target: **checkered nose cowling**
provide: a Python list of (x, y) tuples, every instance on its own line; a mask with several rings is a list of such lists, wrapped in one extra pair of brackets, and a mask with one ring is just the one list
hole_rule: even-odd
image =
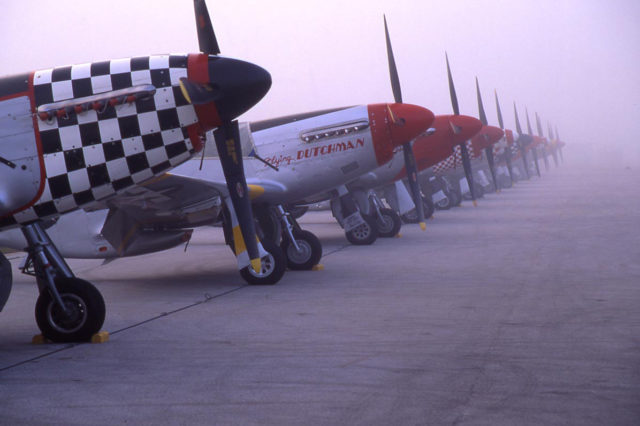
[[(23, 223), (57, 215), (111, 196), (131, 186), (149, 179), (185, 161), (200, 148), (197, 117), (193, 106), (186, 101), (179, 87), (179, 78), (188, 77), (188, 55), (163, 55), (107, 61), (36, 71), (33, 75), (33, 95), (35, 106), (38, 111), (59, 105), (79, 104), (48, 115), (44, 113), (37, 114), (36, 132), (42, 149), (45, 180), (43, 193), (35, 205), (14, 215), (14, 223)], [(142, 87), (147, 96), (108, 96), (135, 90)], [(91, 99), (99, 99), (94, 102), (77, 102)]]

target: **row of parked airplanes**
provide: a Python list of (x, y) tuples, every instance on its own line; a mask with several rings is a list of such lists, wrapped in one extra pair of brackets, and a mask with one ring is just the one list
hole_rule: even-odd
[[(97, 288), (74, 275), (64, 258), (116, 258), (160, 251), (188, 242), (195, 226), (221, 226), (227, 243), (236, 255), (241, 276), (251, 284), (275, 284), (288, 269), (310, 270), (321, 260), (322, 246), (316, 235), (301, 228), (296, 219), (311, 204), (329, 200), (332, 212), (352, 244), (372, 244), (376, 238), (396, 236), (402, 221), (423, 224), (435, 209), (449, 209), (468, 197), (473, 203), (487, 191), (497, 191), (540, 171), (539, 159), (548, 169), (550, 156), (557, 166), (563, 143), (549, 125), (547, 138), (536, 113), (537, 136), (533, 134), (527, 111), (527, 132), (523, 131), (514, 105), (516, 132), (505, 129), (496, 93), (498, 127), (488, 124), (476, 78), (479, 118), (460, 114), (448, 57), (446, 63), (454, 114), (436, 115), (424, 107), (404, 103), (385, 18), (386, 47), (394, 102), (344, 107), (242, 124), (235, 119), (256, 104), (270, 89), (271, 75), (257, 65), (221, 56), (204, 0), (194, 0), (200, 53), (136, 57), (41, 70), (0, 79), (0, 246), (26, 251), (21, 272), (35, 276), (40, 292), (35, 308), (36, 321), (45, 338), (58, 342), (87, 340), (102, 327), (106, 306)], [(4, 307), (12, 287), (11, 263), (0, 253), (0, 310)]]

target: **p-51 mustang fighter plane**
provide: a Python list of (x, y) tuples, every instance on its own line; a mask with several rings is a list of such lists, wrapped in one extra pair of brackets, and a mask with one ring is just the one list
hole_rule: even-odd
[[(292, 217), (285, 213), (283, 206), (316, 194), (330, 192), (389, 161), (396, 151), (426, 131), (433, 120), (433, 114), (428, 109), (410, 104), (391, 103), (356, 106), (308, 113), (238, 125), (247, 177), (249, 193), (258, 222), (262, 241), (271, 255), (264, 260), (259, 275), (247, 268), (240, 272), (252, 284), (273, 284), (281, 277), (285, 267), (277, 251), (266, 246), (281, 243), (290, 269), (309, 269), (320, 261), (321, 244), (313, 234), (300, 228)], [(96, 258), (110, 258), (140, 254), (167, 249), (188, 240), (194, 226), (222, 224), (227, 242), (233, 244), (234, 231), (229, 220), (224, 219), (228, 212), (223, 206), (218, 188), (225, 181), (220, 161), (206, 149), (201, 159), (193, 159), (157, 179), (147, 182), (93, 207), (94, 211), (85, 214), (81, 212), (63, 217), (49, 230), (55, 240), (59, 234), (68, 241), (59, 243), (62, 252), (69, 257)], [(8, 231), (0, 234), (0, 245), (19, 247), (24, 244), (20, 233)]]
[[(20, 227), (27, 244), (28, 256), (24, 271), (36, 276), (40, 292), (36, 307), (36, 321), (44, 336), (54, 341), (88, 340), (102, 326), (105, 315), (104, 301), (96, 288), (86, 281), (76, 278), (45, 230), (48, 224), (65, 213), (103, 203), (185, 161), (201, 149), (205, 134), (217, 127), (216, 143), (222, 162), (226, 184), (220, 190), (228, 195), (237, 252), (240, 265), (260, 269), (260, 256), (265, 254), (256, 237), (247, 188), (243, 173), (237, 123), (232, 120), (249, 109), (265, 95), (272, 83), (269, 73), (254, 64), (218, 56), (219, 49), (204, 0), (194, 0), (200, 54), (146, 56), (46, 69), (0, 79), (0, 231)], [(0, 310), (9, 296), (12, 281), (10, 264), (0, 253)]]

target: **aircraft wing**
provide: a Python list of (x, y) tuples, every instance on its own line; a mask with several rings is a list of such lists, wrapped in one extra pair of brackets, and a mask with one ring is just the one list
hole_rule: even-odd
[(103, 202), (91, 206), (90, 210), (107, 209), (111, 212), (120, 211), (125, 213), (133, 218), (142, 226), (161, 226), (165, 228), (181, 228), (197, 226), (203, 222), (213, 222), (217, 217), (222, 204), (222, 198), (228, 194), (225, 182), (216, 183), (167, 173), (156, 178), (139, 185)]
[(226, 182), (211, 182), (167, 173), (137, 186), (133, 187), (114, 197), (99, 203), (94, 204), (85, 210), (100, 210), (109, 209), (100, 234), (116, 249), (119, 255), (123, 255), (140, 245), (161, 245), (163, 250), (185, 239), (183, 230), (197, 226), (213, 224), (217, 221), (223, 205), (223, 197), (228, 196)]

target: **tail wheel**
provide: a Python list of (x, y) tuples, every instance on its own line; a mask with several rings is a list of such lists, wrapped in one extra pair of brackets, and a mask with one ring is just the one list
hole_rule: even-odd
[(43, 335), (50, 340), (56, 342), (68, 342), (87, 341), (102, 328), (105, 317), (105, 303), (100, 293), (90, 282), (77, 278), (66, 278), (62, 277), (55, 280), (56, 287), (67, 311), (66, 313), (53, 299), (49, 291), (43, 290), (37, 300), (35, 311), (36, 322)]
[(251, 266), (245, 267), (240, 272), (241, 276), (251, 285), (272, 285), (276, 283), (281, 279), (285, 272), (287, 264), (287, 261), (282, 251), (279, 246), (269, 240), (265, 240), (261, 242), (263, 247), (268, 253), (268, 255), (261, 258), (261, 272), (255, 272)]
[(376, 215), (376, 225), (379, 236), (387, 238), (396, 236), (400, 230), (402, 224), (399, 216), (394, 210), (386, 208), (380, 209), (381, 218)]
[(350, 231), (345, 233), (347, 239), (351, 244), (358, 245), (369, 245), (373, 243), (377, 239), (378, 235), (375, 218), (367, 215), (363, 215), (365, 223), (357, 227)]
[(322, 246), (318, 238), (311, 232), (303, 230), (294, 229), (293, 235), (300, 250), (296, 250), (296, 248), (288, 238), (284, 238), (281, 247), (282, 250), (286, 256), (288, 267), (293, 270), (309, 270), (314, 266), (318, 264), (322, 255)]

